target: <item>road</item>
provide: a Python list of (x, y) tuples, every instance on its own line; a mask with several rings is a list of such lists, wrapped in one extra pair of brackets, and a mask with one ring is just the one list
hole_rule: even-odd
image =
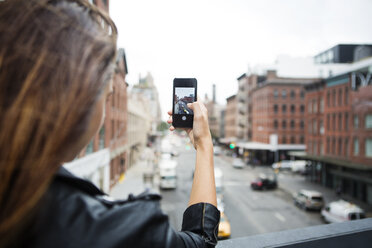
[[(290, 192), (280, 188), (270, 191), (253, 191), (250, 187), (250, 182), (256, 178), (261, 172), (271, 172), (271, 168), (266, 168), (258, 167), (252, 168), (248, 166), (242, 169), (234, 169), (231, 165), (231, 158), (222, 156), (215, 156), (215, 166), (221, 169), (224, 175), (224, 194), (225, 213), (231, 224), (231, 238), (243, 237), (255, 234), (260, 234), (321, 224), (323, 223), (318, 212), (306, 212), (294, 206)], [(177, 157), (178, 163), (177, 173), (178, 177), (178, 186), (176, 190), (171, 190), (161, 191), (163, 197), (162, 204), (162, 208), (169, 216), (171, 225), (176, 229), (180, 231), (182, 220), (182, 215), (187, 205), (192, 182), (192, 172), (195, 160), (195, 152), (193, 149), (185, 150), (184, 147), (179, 147), (180, 155)], [(293, 186), (293, 192), (299, 187), (298, 182), (301, 182), (301, 176), (288, 174), (280, 174), (278, 178), (279, 186), (281, 181), (287, 181), (291, 182), (297, 178), (297, 184)]]

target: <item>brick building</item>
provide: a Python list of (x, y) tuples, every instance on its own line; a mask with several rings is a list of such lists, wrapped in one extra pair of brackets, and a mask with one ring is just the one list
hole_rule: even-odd
[(249, 160), (257, 160), (262, 164), (270, 164), (275, 161), (288, 158), (288, 151), (305, 150), (305, 124), (304, 120), (305, 112), (305, 97), (304, 86), (315, 81), (320, 81), (316, 79), (288, 78), (278, 77), (274, 71), (268, 71), (266, 75), (260, 77), (265, 80), (251, 79), (256, 81), (256, 87), (250, 90), (251, 103), (250, 105), (251, 111), (250, 115), (252, 131), (252, 137), (251, 141), (239, 143), (237, 146), (243, 148), (249, 152)]
[(237, 116), (238, 112), (237, 107), (237, 100), (236, 95), (232, 95), (225, 100), (227, 100), (227, 104), (225, 112), (225, 121), (224, 119), (225, 125), (225, 138), (220, 142), (228, 143), (232, 141), (235, 141), (237, 137)]
[(306, 108), (309, 112), (306, 116), (306, 140), (307, 144), (306, 155), (298, 156), (312, 161), (309, 170), (308, 179), (317, 182), (363, 201), (372, 204), (372, 104), (372, 85), (370, 69), (372, 65), (372, 59), (370, 59), (370, 64), (364, 65), (356, 71), (352, 71), (328, 78), (324, 82), (306, 86)]

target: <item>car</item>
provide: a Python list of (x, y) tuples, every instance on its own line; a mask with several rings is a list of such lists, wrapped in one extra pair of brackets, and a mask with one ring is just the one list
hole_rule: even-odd
[(225, 239), (230, 237), (231, 233), (231, 227), (229, 222), (225, 214), (221, 211), (220, 221), (218, 231), (218, 238), (221, 239)]
[(242, 159), (238, 158), (234, 158), (232, 164), (234, 168), (242, 169), (244, 166), (245, 165)]
[(276, 182), (275, 178), (266, 176), (267, 175), (263, 175), (259, 177), (256, 180), (251, 183), (251, 188), (255, 190), (259, 190), (274, 189), (277, 187), (277, 180)]
[(272, 164), (272, 168), (274, 169), (285, 170), (291, 170), (292, 168), (292, 161), (290, 160), (283, 160), (279, 162), (277, 162)]
[(361, 219), (365, 218), (365, 214), (363, 210), (358, 206), (344, 200), (339, 200), (330, 203), (326, 205), (324, 209), (322, 209), (321, 214), (325, 222), (332, 223), (336, 223), (343, 222), (351, 220)]
[(293, 198), (294, 200), (294, 204), (306, 210), (311, 210), (309, 209), (316, 210), (320, 210), (323, 208), (324, 204), (323, 196), (320, 192), (308, 190), (301, 190), (296, 194), (295, 194)]

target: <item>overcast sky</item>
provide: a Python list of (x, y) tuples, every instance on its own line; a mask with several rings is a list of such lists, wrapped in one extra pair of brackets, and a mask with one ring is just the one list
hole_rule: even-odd
[(195, 77), (198, 81), (198, 93), (203, 99), (206, 92), (211, 98), (213, 82), (217, 87), (217, 101), (224, 105), (227, 97), (237, 92), (237, 77), (248, 70), (248, 65), (252, 68), (264, 64), (272, 64), (278, 55), (285, 54), (295, 57), (312, 56), (339, 43), (372, 43), (372, 33), (370, 29), (372, 6), (371, 0), (247, 0), (155, 0), (110, 0), (110, 14), (119, 29), (118, 47), (125, 48), (129, 72), (127, 82), (132, 85), (138, 82), (139, 74), (143, 76), (148, 72), (152, 74), (160, 95), (161, 106), (165, 119), (167, 110), (172, 108), (172, 82), (174, 77)]

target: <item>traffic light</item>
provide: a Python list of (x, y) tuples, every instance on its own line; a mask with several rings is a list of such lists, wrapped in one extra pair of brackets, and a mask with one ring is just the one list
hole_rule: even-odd
[(234, 149), (236, 147), (235, 143), (230, 143), (229, 147), (231, 148), (229, 149)]

